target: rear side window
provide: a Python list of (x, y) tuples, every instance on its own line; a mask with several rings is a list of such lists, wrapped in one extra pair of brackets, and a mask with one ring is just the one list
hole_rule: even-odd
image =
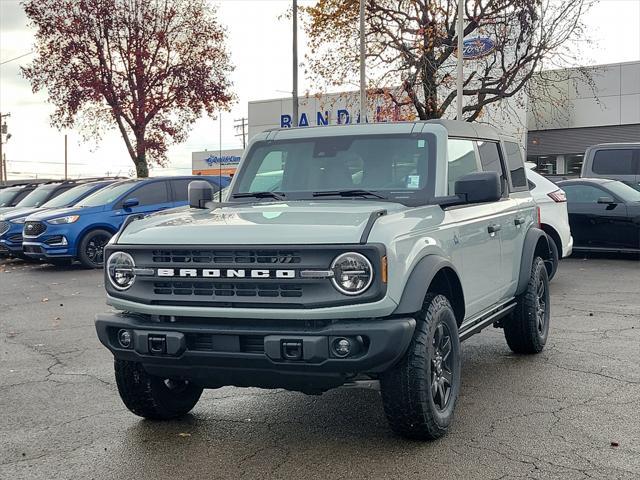
[(124, 197), (123, 200), (126, 200), (130, 198), (135, 198), (139, 201), (139, 206), (144, 206), (170, 202), (167, 187), (167, 182), (163, 181), (158, 181), (146, 184), (134, 190)]
[(455, 192), (455, 181), (465, 175), (478, 171), (478, 166), (472, 141), (468, 140), (449, 139), (447, 147), (448, 157), (448, 195), (453, 195)]
[(638, 173), (637, 160), (634, 162), (634, 150), (630, 149), (606, 149), (596, 151), (594, 156), (592, 169), (594, 173), (605, 175), (634, 175)]
[(519, 145), (513, 142), (504, 142), (508, 168), (510, 172), (512, 186), (516, 188), (527, 187), (527, 179)]
[(479, 141), (477, 142), (481, 165), (482, 165), (482, 170), (486, 172), (495, 171), (501, 176), (502, 193), (506, 193), (506, 177), (503, 169), (499, 151), (499, 146), (496, 142)]
[(218, 185), (213, 182), (210, 182), (206, 179), (197, 179), (181, 179), (171, 180), (171, 184), (173, 191), (174, 200), (179, 202), (188, 200), (188, 187), (191, 182), (195, 180), (203, 180), (209, 182), (213, 188), (215, 194), (219, 190)]

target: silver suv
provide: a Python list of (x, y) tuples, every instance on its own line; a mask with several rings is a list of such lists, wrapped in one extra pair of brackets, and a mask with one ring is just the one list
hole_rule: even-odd
[(99, 315), (96, 320), (97, 335), (115, 357), (115, 375), (122, 400), (132, 412), (145, 418), (168, 419), (185, 414), (194, 407), (204, 389), (226, 386), (282, 388), (316, 394), (338, 386), (379, 383), (386, 414), (393, 430), (407, 437), (429, 440), (442, 436), (450, 426), (460, 387), (461, 367), (460, 342), (491, 325), (503, 328), (509, 348), (518, 353), (540, 353), (547, 339), (550, 318), (548, 276), (550, 254), (546, 235), (539, 229), (537, 209), (529, 193), (519, 148), (506, 149), (504, 141), (493, 128), (454, 121), (421, 122), (275, 130), (256, 135), (247, 149), (224, 203), (214, 202), (210, 185), (195, 181), (190, 186), (190, 207), (129, 219), (105, 251), (107, 302), (122, 313)]
[(600, 144), (590, 147), (586, 150), (580, 178), (604, 178), (618, 180), (640, 191), (640, 142), (635, 143), (616, 143)]

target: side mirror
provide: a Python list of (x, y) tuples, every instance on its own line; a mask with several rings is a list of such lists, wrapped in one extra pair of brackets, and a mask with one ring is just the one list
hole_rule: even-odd
[(473, 172), (459, 178), (455, 183), (455, 194), (465, 203), (479, 203), (496, 201), (500, 200), (502, 193), (500, 175), (496, 172)]
[(139, 200), (136, 198), (129, 198), (124, 201), (122, 205), (125, 209), (134, 207), (139, 205)]
[(214, 192), (213, 188), (209, 182), (201, 180), (196, 180), (189, 183), (188, 188), (188, 197), (190, 208), (198, 208), (202, 209), (206, 208), (206, 203), (213, 201)]
[(616, 203), (614, 199), (612, 197), (608, 196), (601, 196), (603, 197), (599, 197), (597, 201), (598, 204), (605, 204), (609, 205), (614, 204)]

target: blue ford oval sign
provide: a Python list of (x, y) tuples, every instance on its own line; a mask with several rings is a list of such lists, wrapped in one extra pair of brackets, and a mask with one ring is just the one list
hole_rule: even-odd
[(463, 59), (475, 59), (483, 57), (495, 50), (496, 46), (495, 41), (489, 37), (479, 36), (463, 40)]

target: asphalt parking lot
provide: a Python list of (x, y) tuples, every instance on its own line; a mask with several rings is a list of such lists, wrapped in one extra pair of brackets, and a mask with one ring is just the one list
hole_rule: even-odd
[(628, 259), (591, 258), (564, 260), (552, 285), (552, 323), (549, 343), (543, 353), (534, 357), (517, 356), (510, 353), (500, 330), (489, 329), (463, 344), (463, 381), (454, 426), (449, 435), (434, 443), (409, 442), (393, 435), (387, 427), (378, 392), (370, 390), (338, 390), (316, 397), (282, 391), (229, 388), (206, 392), (192, 414), (179, 422), (159, 423), (142, 420), (129, 413), (120, 402), (113, 379), (111, 354), (98, 343), (93, 326), (93, 315), (106, 309), (100, 272), (71, 267), (64, 269), (12, 260), (0, 262), (0, 479), (224, 478), (433, 478), (444, 479), (559, 478), (638, 479), (640, 470), (640, 262)]

